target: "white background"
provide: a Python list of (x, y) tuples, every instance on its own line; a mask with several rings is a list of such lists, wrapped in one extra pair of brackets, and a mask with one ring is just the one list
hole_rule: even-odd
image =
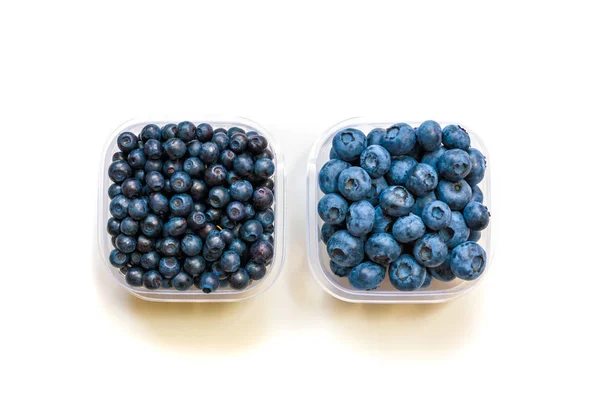
[[(556, 395), (580, 398), (597, 396), (598, 322), (599, 236), (598, 171), (600, 80), (598, 11), (593, 2), (401, 2), (188, 2), (40, 2), (3, 3), (0, 7), (1, 192), (2, 312), (0, 380), (5, 398), (61, 396), (115, 395), (219, 398), (274, 397), (335, 398), (506, 397)], [(153, 304), (131, 297), (106, 273), (97, 249), (96, 222), (97, 173), (106, 136), (129, 118), (163, 114), (194, 115), (203, 114), (243, 115), (260, 123), (281, 140), (288, 173), (288, 252), (283, 274), (270, 291), (252, 300), (235, 304)], [(318, 135), (342, 119), (356, 116), (393, 115), (398, 121), (430, 119), (462, 121), (480, 134), (491, 151), (495, 256), (485, 281), (467, 296), (447, 304), (403, 306), (352, 305), (335, 300), (320, 289), (308, 271), (305, 243), (305, 167), (309, 148)]]

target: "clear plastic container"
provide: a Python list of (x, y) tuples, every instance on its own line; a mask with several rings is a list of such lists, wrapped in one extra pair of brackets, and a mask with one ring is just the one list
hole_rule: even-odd
[[(238, 117), (230, 118), (214, 117), (210, 118), (188, 119), (138, 120), (129, 121), (113, 132), (106, 145), (102, 157), (100, 168), (98, 204), (98, 229), (99, 247), (109, 273), (113, 276), (118, 283), (136, 296), (145, 300), (165, 302), (230, 302), (248, 299), (264, 292), (277, 280), (283, 266), (285, 253), (285, 169), (283, 156), (280, 148), (274, 137), (266, 130), (252, 121)], [(111, 216), (109, 209), (110, 199), (106, 190), (112, 183), (108, 177), (107, 169), (111, 162), (113, 153), (119, 151), (116, 141), (118, 135), (122, 132), (129, 131), (137, 135), (145, 125), (152, 123), (161, 126), (170, 123), (176, 123), (187, 120), (196, 124), (207, 123), (216, 128), (228, 128), (236, 126), (248, 131), (257, 131), (269, 141), (269, 149), (273, 152), (276, 169), (273, 178), (275, 184), (273, 209), (275, 214), (274, 251), (274, 256), (265, 276), (262, 280), (252, 282), (246, 289), (239, 291), (234, 290), (229, 287), (222, 288), (207, 295), (193, 285), (188, 291), (178, 291), (172, 288), (167, 289), (149, 290), (143, 287), (132, 287), (127, 284), (124, 276), (119, 269), (112, 266), (108, 260), (109, 255), (112, 249), (111, 237), (106, 230), (107, 221)]]
[[(387, 275), (381, 287), (372, 291), (361, 291), (353, 289), (349, 284), (347, 278), (340, 278), (333, 274), (329, 267), (330, 259), (326, 249), (326, 245), (320, 240), (320, 229), (323, 223), (318, 214), (317, 209), (318, 202), (324, 195), (320, 190), (318, 184), (318, 174), (322, 166), (328, 161), (334, 135), (341, 130), (347, 128), (354, 128), (363, 131), (365, 135), (375, 128), (386, 128), (396, 123), (405, 122), (414, 127), (419, 126), (421, 122), (407, 121), (400, 119), (392, 121), (370, 119), (361, 117), (345, 120), (334, 126), (323, 134), (314, 144), (308, 159), (307, 178), (307, 243), (310, 268), (314, 277), (324, 290), (335, 297), (348, 302), (367, 303), (431, 303), (444, 302), (462, 296), (475, 286), (480, 283), (491, 267), (492, 257), (492, 245), (491, 236), (493, 217), (478, 242), (485, 250), (487, 254), (487, 265), (483, 275), (473, 281), (465, 281), (457, 278), (449, 282), (443, 282), (433, 279), (432, 284), (427, 288), (411, 292), (398, 291), (391, 284)], [(478, 184), (484, 195), (484, 203), (491, 212), (491, 199), (490, 158), (483, 142), (471, 129), (460, 123), (470, 135), (472, 147), (479, 149), (485, 156), (487, 161), (487, 167), (484, 180)], [(442, 127), (453, 122), (440, 122)]]

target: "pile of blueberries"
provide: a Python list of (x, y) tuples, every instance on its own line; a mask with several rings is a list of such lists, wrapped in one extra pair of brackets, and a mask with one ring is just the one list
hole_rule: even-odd
[(109, 255), (110, 263), (124, 273), (127, 284), (136, 287), (143, 286), (150, 290), (173, 288), (182, 292), (195, 286), (206, 294), (227, 286), (239, 290), (264, 277), (274, 254), (273, 239), (275, 216), (272, 210), (275, 166), (267, 139), (256, 132), (246, 132), (238, 127), (216, 129), (205, 123), (197, 125), (187, 121), (160, 127), (154, 124), (146, 125), (137, 136), (130, 132), (122, 132), (116, 141), (120, 151), (114, 154), (107, 174), (114, 183), (108, 189), (112, 217), (108, 221), (107, 228), (115, 248)]
[(329, 161), (319, 171), (319, 186), (324, 195), (318, 203), (318, 212), (324, 223), (321, 229), (321, 240), (326, 243), (332, 272), (339, 277), (347, 277), (351, 286), (359, 290), (373, 290), (381, 285), (387, 272), (391, 283), (397, 290), (410, 291), (428, 287), (434, 278), (446, 282), (456, 279), (475, 280), (485, 271), (487, 253), (476, 243), (489, 222), (490, 215), (483, 201), (482, 191), (477, 186), (484, 178), (486, 163), (484, 155), (478, 150), (470, 146), (470, 137), (464, 129), (456, 125), (449, 125), (443, 128), (434, 121), (425, 121), (416, 129), (405, 123), (398, 123), (386, 129), (375, 128), (367, 136), (359, 130), (350, 128), (338, 132), (334, 137)]

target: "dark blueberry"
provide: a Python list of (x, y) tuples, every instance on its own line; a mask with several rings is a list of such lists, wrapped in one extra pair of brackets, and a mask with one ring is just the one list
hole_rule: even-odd
[(236, 222), (232, 220), (225, 214), (221, 217), (221, 218), (218, 224), (221, 228), (232, 230), (237, 226)]
[(124, 218), (128, 215), (128, 210), (131, 202), (132, 201), (128, 199), (123, 195), (121, 194), (114, 197), (111, 201), (109, 206), (109, 210), (115, 218), (120, 220)]
[(390, 233), (377, 233), (370, 236), (365, 243), (365, 254), (370, 260), (378, 264), (386, 267), (391, 263), (397, 260), (402, 252), (402, 247), (394, 238)]
[(185, 291), (189, 289), (193, 284), (193, 278), (185, 272), (181, 271), (170, 280), (171, 286), (175, 289), (179, 291)]
[(433, 268), (428, 268), (429, 273), (435, 278), (443, 282), (447, 282), (451, 281), (456, 278), (450, 267), (450, 253), (445, 261), (440, 266)]
[(243, 240), (235, 238), (230, 244), (229, 243), (228, 249), (235, 252), (242, 257), (246, 255), (248, 250), (246, 244)]
[(425, 196), (436, 188), (438, 183), (438, 175), (434, 168), (427, 164), (419, 163), (409, 173), (406, 182), (406, 188), (416, 196), (421, 197)]
[(260, 184), (263, 186), (269, 188), (272, 192), (274, 189), (275, 183), (274, 183), (273, 179), (270, 178), (265, 180)]
[(181, 247), (180, 241), (172, 237), (167, 237), (157, 242), (157, 248), (158, 252), (167, 257), (174, 257), (178, 255), (180, 251)]
[(123, 192), (122, 191), (121, 185), (114, 183), (109, 186), (108, 191), (109, 198), (112, 199)]
[(252, 244), (250, 248), (250, 256), (251, 260), (255, 262), (267, 264), (273, 259), (274, 253), (274, 249), (273, 244), (267, 241), (262, 240), (258, 240)]
[(146, 183), (150, 189), (151, 190), (155, 192), (159, 192), (163, 190), (165, 185), (165, 181), (163, 176), (160, 172), (156, 171), (150, 171), (146, 176)]
[(144, 127), (140, 133), (140, 139), (143, 141), (156, 140), (160, 141), (161, 137), (161, 128), (154, 124), (149, 124), (145, 126)]
[(240, 257), (237, 253), (231, 250), (226, 250), (223, 254), (221, 258), (221, 267), (224, 271), (229, 273), (234, 272), (238, 270), (241, 262)]
[(264, 227), (273, 224), (275, 219), (275, 215), (272, 209), (266, 209), (268, 210), (261, 211), (256, 214), (255, 219), (259, 221), (263, 226)]
[(270, 159), (264, 158), (263, 159), (259, 159), (255, 162), (253, 171), (255, 176), (261, 179), (266, 179), (272, 176), (275, 170), (275, 165)]
[(458, 278), (466, 280), (472, 280), (476, 279), (484, 272), (486, 265), (486, 253), (484, 249), (475, 242), (464, 242), (453, 249), (449, 259), (450, 267), (452, 271)]
[(254, 208), (250, 203), (246, 203), (244, 206), (246, 214), (246, 220), (249, 220), (254, 218), (256, 214), (256, 212)]
[(445, 152), (439, 159), (437, 163), (437, 167), (439, 174), (443, 179), (455, 182), (462, 180), (469, 174), (472, 168), (472, 165), (470, 157), (468, 153), (459, 149), (453, 149)]
[(141, 268), (137, 267), (133, 267), (128, 270), (125, 275), (125, 280), (128, 285), (137, 287), (142, 286), (143, 280), (143, 276), (144, 272)]
[(154, 250), (155, 244), (154, 240), (146, 236), (142, 235), (139, 235), (137, 239), (137, 244), (136, 249), (141, 253), (147, 253), (153, 250)]
[(198, 236), (190, 234), (186, 234), (181, 241), (181, 251), (186, 255), (191, 257), (196, 256), (200, 254), (202, 249), (202, 239)]
[(453, 210), (450, 224), (446, 227), (440, 230), (438, 233), (442, 240), (446, 243), (447, 247), (451, 250), (459, 244), (468, 240), (470, 233), (470, 231), (466, 224), (462, 214)]
[(347, 277), (350, 273), (354, 267), (345, 267), (338, 264), (330, 260), (330, 268), (333, 273), (337, 276), (342, 277)]
[(402, 186), (389, 186), (381, 192), (379, 202), (380, 206), (385, 213), (390, 216), (395, 217), (406, 215), (409, 213), (414, 205), (414, 198), (408, 190)]
[(204, 173), (204, 180), (208, 185), (213, 186), (217, 186), (225, 184), (227, 181), (227, 171), (222, 165), (218, 164), (213, 164), (206, 169)]
[(168, 157), (172, 160), (176, 160), (182, 158), (185, 154), (187, 150), (186, 146), (183, 140), (177, 137), (166, 140), (164, 146), (164, 150)]
[(479, 231), (471, 230), (468, 239), (467, 239), (468, 241), (477, 242), (480, 240), (482, 233), (481, 235), (481, 231)]
[(237, 201), (244, 202), (248, 201), (252, 196), (253, 192), (253, 188), (251, 183), (247, 181), (243, 180), (239, 180), (231, 184), (230, 190), (230, 194), (232, 199)]
[(375, 214), (375, 210), (371, 203), (364, 200), (351, 204), (347, 211), (346, 221), (347, 231), (354, 236), (359, 237), (363, 237), (372, 231), (374, 224)]
[(113, 218), (109, 218), (107, 225), (107, 232), (112, 236), (116, 236), (121, 232), (120, 229), (120, 221), (117, 219)]
[(477, 184), (483, 180), (485, 174), (486, 164), (486, 159), (484, 155), (478, 150), (474, 148), (470, 148), (468, 151), (471, 162), (472, 167), (470, 173), (464, 178), (472, 187)]
[(231, 274), (228, 279), (229, 284), (232, 288), (237, 290), (241, 290), (247, 287), (250, 281), (250, 278), (248, 273), (245, 269), (241, 268)]
[(393, 219), (385, 214), (380, 206), (376, 206), (375, 209), (374, 220), (374, 224), (372, 232), (375, 233), (386, 232), (390, 232), (392, 228)]
[(330, 193), (321, 198), (318, 204), (318, 214), (325, 223), (334, 224), (340, 224), (344, 222), (349, 208), (347, 201), (341, 196), (334, 193)]
[(111, 243), (114, 248), (116, 244), (116, 236), (112, 236), (111, 239)]
[(261, 280), (266, 274), (266, 265), (264, 264), (253, 262), (249, 262), (244, 268), (247, 272), (251, 280)]
[(163, 224), (161, 219), (157, 215), (153, 214), (149, 214), (146, 218), (143, 219), (140, 225), (141, 231), (145, 236), (152, 237), (159, 236), (161, 232)]
[(144, 145), (144, 153), (149, 160), (156, 160), (160, 159), (162, 155), (163, 149), (162, 143), (158, 140), (154, 139), (149, 139), (151, 140), (146, 141)]
[(140, 220), (146, 217), (149, 212), (148, 201), (144, 199), (139, 198), (133, 199), (130, 203), (128, 208), (128, 212), (129, 216), (135, 220)]
[(113, 249), (115, 250), (112, 250), (109, 256), (109, 260), (111, 264), (112, 265), (117, 268), (120, 268), (124, 266), (129, 262), (130, 256), (125, 252), (123, 252), (117, 249)]
[(364, 243), (362, 239), (352, 236), (347, 230), (340, 230), (333, 234), (327, 244), (327, 250), (330, 257), (334, 262), (342, 266), (348, 267), (357, 265), (364, 259)]
[(152, 212), (158, 215), (162, 216), (166, 215), (169, 211), (169, 201), (166, 196), (161, 193), (153, 193), (149, 195), (149, 205)]
[(473, 186), (470, 185), (472, 189), (472, 193), (471, 200), (469, 201), (474, 201), (478, 202), (483, 203), (483, 198), (484, 200), (483, 194), (481, 190), (477, 185)]
[(206, 164), (212, 164), (218, 159), (219, 155), (219, 147), (215, 143), (211, 142), (207, 142), (202, 145), (199, 155), (199, 159)]
[(388, 151), (380, 145), (373, 145), (368, 147), (361, 153), (360, 160), (360, 166), (368, 173), (371, 178), (377, 178), (381, 177), (389, 171), (391, 166), (391, 157)]
[(454, 211), (459, 211), (463, 209), (471, 199), (472, 191), (467, 182), (463, 180), (457, 182), (453, 182), (445, 180), (441, 180), (438, 185), (436, 192), (438, 199), (444, 202)]
[(321, 230), (320, 239), (326, 244), (334, 233), (341, 229), (343, 229), (338, 225), (337, 225), (325, 223), (321, 228)]
[(419, 289), (424, 289), (430, 286), (432, 282), (432, 276), (430, 272), (430, 269), (426, 268), (425, 267), (426, 272), (426, 276), (423, 283), (422, 284)]
[(184, 193), (182, 194), (178, 194), (171, 197), (169, 204), (171, 213), (173, 216), (182, 217), (187, 217), (191, 213), (193, 206), (193, 201), (190, 195)]
[(219, 230), (212, 230), (207, 236), (205, 242), (205, 248), (210, 250), (221, 251), (225, 248), (226, 244)]
[(207, 208), (205, 204), (201, 203), (194, 203), (193, 210), (194, 211), (205, 212)]
[(417, 141), (414, 146), (412, 150), (408, 153), (406, 155), (411, 157), (417, 160), (420, 160), (425, 152), (422, 148), (418, 141)]
[(476, 231), (480, 231), (486, 228), (489, 224), (490, 214), (486, 206), (479, 202), (471, 201), (465, 207), (463, 211), (464, 219), (467, 226), (471, 229)]
[(179, 217), (173, 217), (163, 225), (163, 237), (171, 236), (176, 237), (182, 236), (185, 232), (187, 228), (187, 222), (185, 218)]
[(176, 137), (187, 143), (188, 142), (196, 138), (196, 128), (193, 123), (186, 121), (178, 123), (177, 128)]
[(165, 142), (172, 138), (175, 138), (177, 133), (177, 128), (175, 124), (170, 123), (162, 127), (161, 132), (161, 141)]
[(229, 219), (235, 222), (237, 222), (245, 219), (246, 215), (245, 211), (244, 206), (241, 202), (237, 201), (236, 201), (229, 203), (227, 206), (226, 212)]
[(265, 210), (271, 207), (274, 199), (273, 192), (269, 189), (265, 187), (259, 187), (253, 192), (252, 199), (252, 205), (256, 211), (260, 211)]
[(179, 160), (168, 160), (163, 163), (162, 171), (165, 176), (165, 177), (169, 178), (175, 173), (183, 170), (183, 163)]
[(416, 131), (409, 125), (404, 123), (400, 123), (389, 127), (381, 138), (380, 145), (385, 148), (389, 152), (391, 156), (399, 156), (407, 154), (412, 150), (416, 142)]
[(196, 131), (196, 136), (200, 142), (206, 142), (211, 140), (213, 135), (213, 130), (212, 126), (206, 123), (202, 123), (197, 126)]
[(136, 248), (137, 243), (135, 238), (133, 236), (123, 235), (125, 234), (120, 234), (116, 237), (115, 246), (118, 250), (119, 250), (124, 253), (132, 253)]
[(394, 224), (392, 230), (393, 235), (396, 240), (401, 243), (411, 243), (424, 235), (426, 231), (425, 225), (420, 217), (412, 213), (408, 215), (398, 218)]
[(127, 157), (126, 156), (123, 152), (117, 152), (113, 154), (112, 158), (112, 162), (117, 161), (126, 161)]
[(255, 186), (259, 186), (259, 183), (264, 181), (265, 180), (258, 177), (253, 173), (255, 172), (252, 172), (247, 176), (244, 178)]
[(371, 130), (367, 136), (367, 145), (369, 146), (376, 145), (380, 145), (381, 141), (382, 138), (385, 133), (385, 129), (380, 128), (376, 128), (372, 130)]
[(158, 269), (160, 273), (164, 278), (169, 279), (176, 275), (180, 272), (181, 268), (179, 263), (177, 259), (173, 257), (165, 257), (160, 260), (159, 267)]
[(384, 189), (389, 186), (387, 182), (384, 177), (379, 177), (381, 178), (376, 178), (371, 180), (371, 188), (364, 199), (368, 201), (375, 207), (379, 205), (379, 196)]
[(422, 266), (429, 267), (435, 267), (441, 265), (448, 255), (448, 249), (446, 245), (439, 235), (435, 234), (426, 234), (416, 241), (413, 250), (414, 257)]
[(221, 234), (221, 235), (226, 244), (226, 245), (230, 245), (236, 238), (236, 236), (234, 232), (230, 229), (228, 228), (224, 228), (220, 230)]
[(194, 201), (197, 202), (201, 201), (203, 199), (207, 196), (209, 191), (207, 186), (205, 182), (201, 180), (192, 180), (191, 186), (189, 190), (189, 193)]
[(216, 274), (212, 272), (204, 272), (198, 280), (195, 280), (195, 285), (205, 293), (207, 294), (213, 292), (217, 290), (220, 282)]
[(234, 152), (232, 150), (226, 149), (221, 152), (219, 156), (219, 163), (223, 165), (226, 169), (231, 170), (233, 169), (234, 159), (235, 161), (236, 156)]
[(421, 159), (421, 163), (424, 163), (429, 165), (434, 168), (437, 168), (437, 163), (439, 159), (447, 150), (447, 149), (443, 147), (439, 147), (439, 148), (431, 152), (427, 153), (424, 154)]
[(344, 161), (350, 162), (359, 160), (361, 153), (365, 150), (367, 139), (363, 132), (359, 130), (351, 128), (348, 128), (337, 133), (333, 138), (332, 145), (340, 159)]
[(385, 277), (385, 268), (372, 262), (367, 261), (355, 266), (350, 272), (348, 276), (348, 281), (353, 288), (360, 290), (373, 290), (380, 286)]
[(354, 201), (358, 201), (364, 199), (370, 190), (372, 182), (370, 177), (365, 170), (359, 167), (351, 167), (344, 170), (339, 174), (338, 181), (338, 189), (339, 193), (349, 200)]
[(247, 147), (248, 139), (244, 133), (240, 133), (238, 132), (231, 135), (229, 143), (229, 148), (234, 152), (238, 154), (242, 153), (246, 148)]
[(198, 158), (194, 157), (190, 157), (184, 161), (183, 166), (183, 171), (193, 178), (200, 178), (204, 170), (204, 165)]
[(243, 128), (235, 127), (236, 126), (229, 128), (226, 132), (228, 137), (232, 138), (235, 134), (243, 134), (245, 137), (245, 130), (241, 129)]
[(272, 234), (266, 232), (262, 234), (259, 240), (270, 242), (272, 244), (274, 244), (274, 238)]
[(128, 217), (127, 217), (121, 221), (120, 227), (120, 231), (125, 235), (131, 236), (135, 235), (138, 231), (139, 227), (139, 223), (136, 221)]
[(267, 158), (271, 160), (275, 159), (274, 158), (274, 156), (271, 150), (267, 149), (264, 150), (264, 151), (254, 157), (256, 160), (262, 158)]
[(119, 161), (121, 160), (112, 162), (108, 169), (108, 175), (111, 180), (116, 183), (121, 183), (126, 179), (131, 177), (133, 173), (130, 165), (125, 161)]
[[(145, 179), (145, 171), (141, 169), (137, 169), (139, 170), (135, 170), (134, 173), (133, 178), (134, 178), (140, 182), (143, 182)], [(142, 191), (143, 192), (144, 192), (143, 188)]]
[(158, 268), (160, 260), (160, 256), (158, 252), (154, 251), (152, 251), (142, 255), (140, 262), (141, 266), (146, 270), (150, 270)]
[(457, 149), (468, 150), (470, 146), (470, 138), (468, 134), (464, 129), (457, 125), (448, 125), (443, 129), (442, 136), (442, 141), (445, 147), (449, 149)]
[(146, 162), (146, 156), (143, 151), (139, 149), (135, 149), (130, 152), (128, 156), (128, 162), (131, 167), (139, 169), (144, 167)]
[(420, 288), (423, 284), (427, 276), (426, 268), (422, 266), (411, 256), (407, 254), (404, 254), (397, 259), (390, 267), (389, 272), (390, 281), (395, 288), (402, 291), (412, 291)]
[(412, 209), (412, 212), (416, 215), (420, 217), (421, 217), (423, 208), (429, 203), (433, 201), (437, 200), (437, 198), (434, 192), (429, 192), (429, 193), (422, 197), (418, 197), (415, 199), (415, 203)]
[(168, 180), (165, 180), (165, 186), (162, 192), (168, 195), (171, 195), (173, 192), (171, 187), (170, 180), (166, 179)]
[(161, 288), (163, 283), (163, 277), (158, 272), (154, 270), (150, 270), (150, 271), (145, 272), (143, 276), (143, 284), (147, 289), (154, 290)]
[(200, 256), (196, 256), (194, 257), (187, 257), (184, 262), (183, 268), (188, 274), (192, 276), (196, 276), (200, 275), (204, 271), (206, 267), (206, 263), (204, 259)]
[(223, 215), (223, 211), (221, 209), (209, 208), (209, 209), (205, 211), (205, 215), (208, 222), (211, 222), (216, 224), (219, 222)]
[(187, 173), (182, 171), (179, 171), (170, 176), (170, 184), (173, 192), (178, 193), (183, 193), (189, 191), (192, 185), (192, 181), (191, 177)]
[(209, 193), (208, 199), (208, 203), (211, 207), (216, 208), (221, 208), (226, 206), (230, 202), (231, 198), (230, 193), (229, 195), (229, 190), (222, 186), (216, 186), (211, 189)]
[(138, 139), (133, 133), (129, 132), (123, 132), (118, 136), (117, 140), (117, 144), (120, 150), (125, 154), (127, 154), (138, 147)]
[(409, 174), (412, 170), (418, 163), (415, 159), (409, 156), (401, 156), (396, 158), (392, 161), (391, 166), (389, 172), (385, 176), (387, 182), (392, 185), (405, 185), (408, 178)]
[[(221, 258), (222, 254), (222, 250), (212, 250), (208, 249), (205, 247), (202, 252), (202, 257), (207, 261), (212, 262), (217, 261)], [(214, 267), (213, 270), (214, 272)]]
[(219, 132), (215, 132), (211, 140), (214, 144), (216, 144), (219, 150), (221, 151), (227, 149), (227, 148), (229, 144), (229, 138), (226, 133)]
[(230, 186), (242, 179), (233, 171), (229, 171), (227, 174), (227, 182)]
[(247, 242), (254, 242), (259, 239), (263, 232), (263, 227), (261, 223), (256, 220), (252, 219), (245, 222), (242, 226), (240, 230), (240, 238)]
[(438, 123), (434, 121), (429, 120), (424, 122), (418, 127), (417, 132), (417, 139), (424, 151), (430, 152), (435, 150), (441, 146), (442, 140), (442, 131), (441, 127)]
[(233, 164), (233, 169), (236, 174), (241, 177), (245, 177), (249, 176), (252, 171), (253, 173), (254, 166), (254, 162), (251, 156), (246, 154), (242, 154), (235, 158)]
[(192, 142), (187, 143), (187, 154), (191, 157), (199, 157), (199, 155), (201, 151), (202, 144), (201, 142), (197, 140), (190, 141)]
[(188, 216), (187, 221), (187, 225), (190, 229), (194, 230), (198, 230), (199, 229), (207, 223), (207, 219), (205, 214), (203, 212), (199, 211), (192, 211), (190, 215)]
[(214, 224), (210, 223), (205, 223), (203, 226), (196, 230), (196, 232), (204, 241), (212, 231), (217, 230), (217, 228)]
[(439, 200), (435, 200), (427, 204), (423, 209), (421, 217), (424, 223), (429, 229), (433, 230), (438, 231), (449, 226), (452, 218), (452, 213), (449, 206), (445, 203)]
[(266, 138), (257, 134), (251, 134), (249, 131), (246, 136), (248, 137), (247, 149), (253, 154), (259, 154), (265, 150), (268, 146), (268, 142)]

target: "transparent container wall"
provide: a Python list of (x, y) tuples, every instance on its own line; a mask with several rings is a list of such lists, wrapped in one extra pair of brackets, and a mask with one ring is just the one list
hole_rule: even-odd
[[(391, 284), (387, 275), (381, 287), (372, 291), (361, 291), (353, 289), (349, 284), (347, 278), (340, 278), (333, 274), (329, 267), (330, 259), (325, 245), (320, 239), (320, 230), (323, 223), (318, 214), (317, 209), (318, 202), (324, 195), (318, 187), (318, 174), (322, 166), (328, 161), (334, 135), (339, 131), (346, 128), (353, 128), (361, 130), (366, 136), (373, 128), (386, 128), (396, 123), (405, 122), (414, 127), (419, 126), (421, 122), (398, 120), (391, 121), (372, 120), (365, 118), (354, 118), (342, 122), (333, 127), (322, 135), (313, 146), (308, 162), (307, 175), (307, 241), (310, 267), (315, 278), (324, 289), (333, 296), (345, 301), (367, 303), (426, 303), (443, 302), (461, 296), (478, 284), (490, 269), (492, 258), (492, 248), (491, 235), (493, 216), (488, 227), (484, 230), (478, 243), (484, 248), (487, 254), (487, 267), (483, 275), (474, 281), (464, 281), (457, 278), (450, 282), (443, 282), (433, 279), (432, 284), (427, 288), (411, 292), (404, 292), (396, 290)], [(469, 133), (471, 140), (471, 146), (480, 150), (485, 156), (487, 160), (487, 167), (484, 180), (478, 185), (484, 194), (484, 203), (491, 212), (490, 163), (488, 153), (482, 141), (473, 131), (463, 124), (459, 123)], [(440, 122), (442, 127), (455, 122)]]
[(100, 169), (98, 211), (98, 229), (99, 247), (109, 273), (114, 277), (116, 281), (136, 296), (146, 300), (169, 302), (223, 302), (244, 300), (257, 295), (267, 290), (279, 276), (285, 258), (285, 169), (283, 156), (277, 142), (271, 134), (255, 123), (246, 119), (237, 117), (227, 118), (187, 119), (197, 125), (201, 123), (208, 123), (215, 128), (228, 128), (236, 126), (248, 131), (256, 131), (268, 139), (269, 149), (273, 152), (276, 169), (273, 178), (275, 184), (273, 209), (275, 214), (274, 251), (274, 257), (265, 277), (259, 281), (253, 281), (246, 289), (239, 291), (226, 287), (207, 295), (194, 286), (186, 291), (178, 291), (172, 288), (167, 289), (149, 290), (143, 287), (130, 287), (125, 281), (124, 275), (107, 260), (112, 249), (111, 238), (106, 229), (106, 224), (111, 215), (109, 211), (110, 198), (107, 193), (107, 189), (112, 183), (108, 177), (107, 169), (112, 161), (112, 155), (119, 150), (116, 141), (118, 135), (122, 132), (129, 131), (137, 135), (145, 125), (152, 123), (162, 126), (168, 123), (178, 123), (186, 119), (174, 119), (134, 121), (127, 123), (116, 130), (111, 136), (104, 150)]

